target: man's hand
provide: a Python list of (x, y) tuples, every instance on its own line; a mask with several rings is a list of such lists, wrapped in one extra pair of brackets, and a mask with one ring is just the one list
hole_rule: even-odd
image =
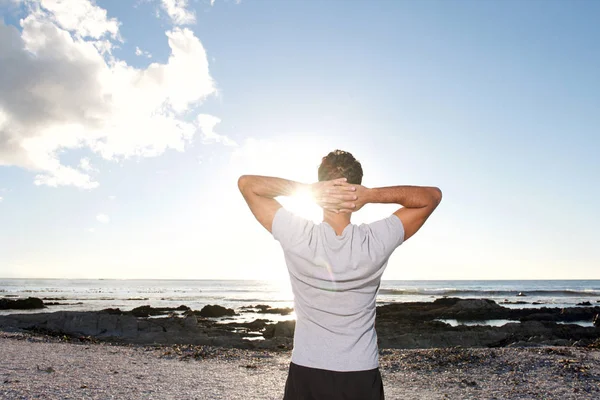
[(360, 185), (350, 185), (354, 188), (354, 192), (356, 196), (356, 200), (354, 201), (355, 205), (354, 209), (351, 211), (354, 212), (359, 211), (364, 205), (370, 202), (369, 197), (370, 189), (364, 186)]
[(344, 212), (349, 213), (355, 211), (357, 204), (355, 203), (357, 197), (355, 185), (351, 185), (346, 182), (346, 178), (340, 178), (334, 180), (318, 182), (313, 184), (310, 186), (311, 192), (316, 202), (321, 208), (332, 211), (336, 213)]

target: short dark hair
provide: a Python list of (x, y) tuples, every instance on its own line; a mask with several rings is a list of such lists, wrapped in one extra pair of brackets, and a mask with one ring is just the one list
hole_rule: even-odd
[(341, 178), (346, 178), (348, 183), (355, 184), (361, 184), (363, 175), (362, 167), (360, 163), (351, 153), (341, 150), (336, 150), (331, 152), (323, 158), (318, 170), (318, 181), (324, 181)]

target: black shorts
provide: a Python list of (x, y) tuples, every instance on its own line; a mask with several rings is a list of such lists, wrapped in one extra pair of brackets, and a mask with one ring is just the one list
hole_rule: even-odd
[(312, 368), (290, 363), (289, 372), (285, 388), (284, 400), (384, 400), (384, 393), (381, 375), (378, 368), (370, 370), (361, 371), (341, 372)]

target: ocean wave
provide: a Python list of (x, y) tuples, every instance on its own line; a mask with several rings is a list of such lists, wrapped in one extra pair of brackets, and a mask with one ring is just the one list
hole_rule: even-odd
[(585, 289), (577, 290), (573, 289), (555, 290), (544, 290), (540, 289), (530, 290), (484, 290), (462, 289), (450, 289), (446, 288), (442, 289), (384, 289), (379, 290), (380, 295), (410, 296), (421, 295), (450, 296), (464, 296), (487, 297), (516, 296), (521, 293), (522, 295), (536, 297), (600, 297), (600, 290), (592, 289)]

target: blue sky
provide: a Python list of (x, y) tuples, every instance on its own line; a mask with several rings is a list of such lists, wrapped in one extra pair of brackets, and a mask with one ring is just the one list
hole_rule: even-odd
[[(438, 186), (444, 191), (444, 201), (423, 229), (394, 254), (383, 279), (600, 279), (599, 213), (595, 200), (599, 198), (600, 97), (599, 4), (591, 1), (401, 1), (213, 1), (97, 1), (78, 8), (66, 1), (0, 0), (0, 43), (9, 43), (0, 59), (0, 69), (11, 72), (0, 79), (0, 277), (113, 278), (285, 278), (285, 266), (277, 243), (254, 221), (236, 190), (236, 178), (243, 173), (269, 174), (309, 182), (315, 179), (320, 157), (335, 148), (350, 150), (363, 164), (365, 186), (409, 184)], [(355, 222), (368, 222), (388, 215), (396, 207), (371, 205), (353, 217)], [(314, 208), (293, 200), (285, 204), (308, 217), (319, 218)]]

